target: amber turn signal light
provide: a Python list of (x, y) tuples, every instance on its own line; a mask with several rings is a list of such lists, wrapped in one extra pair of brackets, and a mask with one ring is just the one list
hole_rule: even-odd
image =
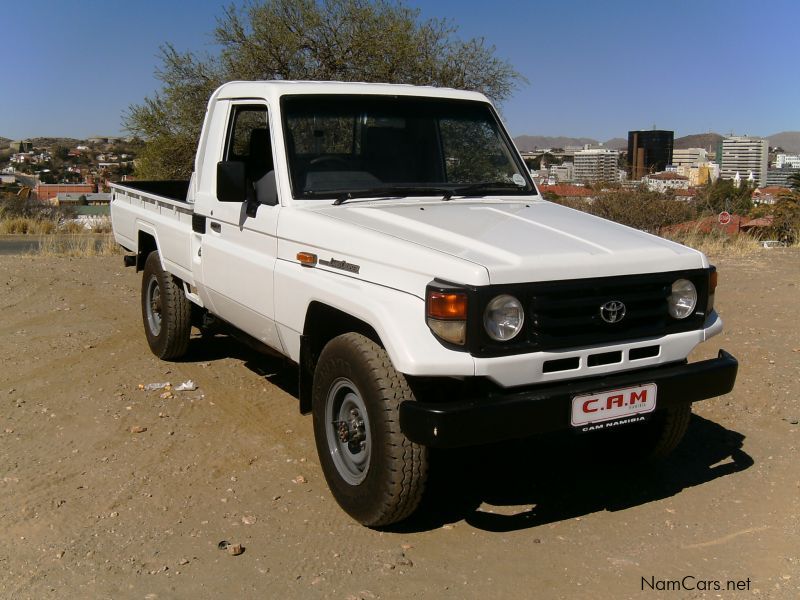
[(315, 254), (306, 252), (300, 252), (295, 256), (302, 266), (307, 266), (312, 267), (317, 264), (317, 257)]
[(465, 320), (467, 316), (467, 296), (463, 293), (444, 292), (430, 291), (428, 295), (428, 305), (427, 316), (435, 319), (454, 320)]

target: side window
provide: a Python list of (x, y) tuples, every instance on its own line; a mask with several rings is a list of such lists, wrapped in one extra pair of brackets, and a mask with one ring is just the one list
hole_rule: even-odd
[(231, 114), (224, 156), (225, 161), (237, 161), (245, 163), (246, 176), (252, 182), (256, 182), (270, 171), (274, 170), (268, 123), (268, 116), (266, 107), (262, 105), (235, 105)]

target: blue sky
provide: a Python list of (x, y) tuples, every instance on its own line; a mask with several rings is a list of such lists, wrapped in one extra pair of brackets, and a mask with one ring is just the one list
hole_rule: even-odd
[[(629, 129), (663, 128), (675, 130), (677, 136), (708, 131), (756, 135), (800, 130), (800, 47), (797, 43), (800, 0), (780, 0), (762, 3), (737, 0), (603, 0), (474, 2), (470, 0), (408, 0), (407, 4), (422, 9), (422, 17), (446, 17), (458, 25), (461, 38), (484, 37), (530, 81), (500, 108), (512, 134), (584, 136), (602, 140), (625, 135)], [(46, 0), (12, 3), (0, 2), (4, 59), (0, 68), (0, 137), (117, 135), (122, 132), (121, 116), (127, 107), (159, 89), (154, 75), (159, 45), (170, 41), (180, 50), (215, 52), (211, 32), (227, 0), (105, 0)]]

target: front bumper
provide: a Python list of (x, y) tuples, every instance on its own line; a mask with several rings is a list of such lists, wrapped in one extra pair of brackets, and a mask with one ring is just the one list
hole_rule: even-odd
[(400, 425), (403, 432), (411, 441), (430, 447), (454, 447), (475, 445), (525, 437), (540, 433), (570, 428), (571, 401), (573, 397), (597, 392), (653, 383), (658, 386), (657, 410), (679, 403), (694, 402), (726, 394), (733, 389), (738, 367), (737, 359), (721, 349), (717, 358), (690, 364), (684, 363), (626, 372), (593, 378), (491, 394), (486, 397), (448, 402), (404, 402), (400, 408)]

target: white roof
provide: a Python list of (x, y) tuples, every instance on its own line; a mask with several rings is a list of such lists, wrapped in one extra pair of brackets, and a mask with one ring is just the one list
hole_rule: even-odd
[(273, 81), (236, 81), (226, 83), (219, 87), (212, 96), (212, 100), (219, 99), (251, 97), (258, 98), (276, 98), (283, 95), (294, 94), (329, 94), (419, 96), (461, 99), (490, 102), (482, 93), (439, 87), (396, 84), (328, 81), (291, 81), (275, 80)]

